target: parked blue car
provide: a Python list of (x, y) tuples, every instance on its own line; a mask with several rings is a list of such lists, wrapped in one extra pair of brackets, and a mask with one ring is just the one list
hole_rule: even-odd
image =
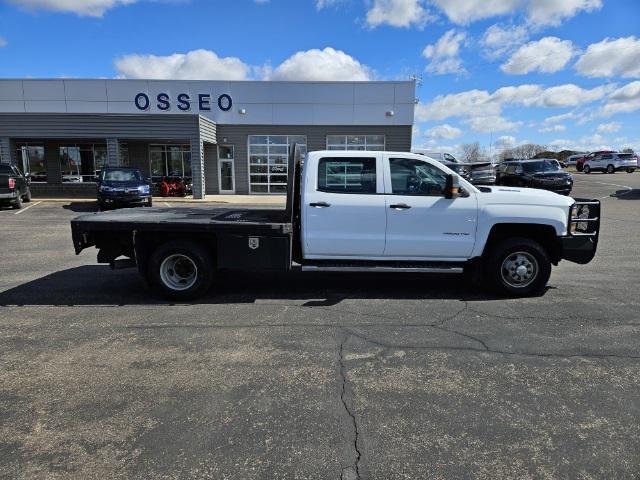
[(150, 183), (141, 173), (138, 169), (117, 167), (119, 168), (106, 168), (100, 172), (97, 183), (98, 187), (97, 199), (100, 210), (104, 210), (121, 207), (152, 206), (152, 197)]

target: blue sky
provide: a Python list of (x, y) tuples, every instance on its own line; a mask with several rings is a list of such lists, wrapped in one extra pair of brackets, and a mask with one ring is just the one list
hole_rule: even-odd
[(640, 147), (640, 0), (631, 0), (199, 0), (0, 0), (0, 77), (137, 77), (166, 78), (346, 80), (423, 78), (418, 91), (414, 145), (456, 151), (461, 143), (477, 141), (492, 151), (526, 141), (562, 148), (584, 149)]

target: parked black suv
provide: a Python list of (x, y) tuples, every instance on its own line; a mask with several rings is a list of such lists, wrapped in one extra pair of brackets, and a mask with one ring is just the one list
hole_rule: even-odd
[(5, 204), (11, 204), (14, 208), (18, 209), (22, 208), (23, 201), (27, 202), (31, 201), (30, 180), (28, 176), (23, 175), (17, 167), (13, 165), (0, 165), (0, 203)]
[(150, 182), (144, 178), (140, 171), (134, 168), (119, 168), (106, 168), (100, 172), (97, 181), (98, 188), (97, 199), (99, 208), (103, 210), (120, 207), (144, 206), (148, 207), (152, 207), (152, 196), (150, 188)]
[(537, 188), (548, 190), (565, 195), (569, 195), (573, 186), (573, 178), (571, 174), (562, 170), (562, 168), (558, 161), (554, 159), (536, 159), (534, 160), (520, 160), (503, 162), (499, 167), (497, 172), (496, 185)]

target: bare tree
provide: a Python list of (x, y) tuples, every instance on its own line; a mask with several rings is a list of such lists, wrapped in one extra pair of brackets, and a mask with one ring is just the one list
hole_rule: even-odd
[(533, 144), (523, 144), (515, 147), (504, 149), (501, 153), (499, 157), (501, 161), (511, 158), (522, 159), (530, 159), (541, 153), (548, 151), (548, 147), (543, 145)]
[(465, 144), (461, 145), (463, 160), (468, 163), (475, 162), (479, 160), (483, 153), (481, 148), (479, 142), (473, 142), (475, 143)]

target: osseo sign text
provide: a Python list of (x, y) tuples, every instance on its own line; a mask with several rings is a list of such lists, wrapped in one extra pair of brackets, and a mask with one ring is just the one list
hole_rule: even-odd
[[(190, 94), (182, 93), (175, 98), (175, 106), (181, 111), (188, 111), (192, 110), (192, 106), (199, 111), (211, 111), (213, 107), (212, 105), (215, 100), (211, 94), (198, 94), (195, 98), (191, 98)], [(169, 94), (165, 93), (159, 93), (154, 100), (156, 108), (161, 111), (170, 111), (174, 103)], [(152, 101), (147, 93), (138, 93), (135, 97), (134, 102), (137, 109), (143, 111), (147, 111), (151, 109)], [(226, 112), (231, 110), (233, 103), (231, 96), (227, 94), (222, 94), (217, 97), (217, 107), (221, 110)]]

